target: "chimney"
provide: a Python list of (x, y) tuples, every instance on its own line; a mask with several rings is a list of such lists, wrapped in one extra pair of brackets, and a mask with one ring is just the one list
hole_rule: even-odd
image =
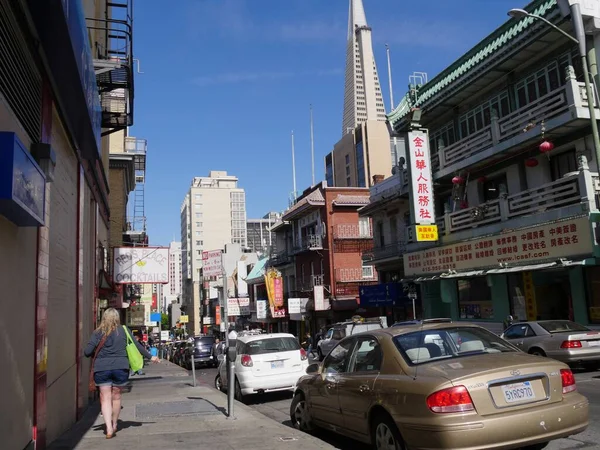
[(383, 181), (385, 177), (383, 176), (385, 175), (373, 175), (373, 185), (375, 185)]

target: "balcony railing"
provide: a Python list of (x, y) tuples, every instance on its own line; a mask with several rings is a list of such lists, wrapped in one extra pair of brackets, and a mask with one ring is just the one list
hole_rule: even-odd
[(377, 272), (375, 270), (372, 266), (364, 266), (366, 267), (354, 268), (340, 268), (335, 270), (335, 278), (336, 282), (345, 283), (365, 282), (376, 281), (378, 278)]
[(338, 240), (349, 239), (373, 239), (373, 232), (370, 223), (365, 223), (364, 225), (354, 224), (341, 224), (337, 225), (334, 229), (334, 239), (340, 239)]
[(406, 242), (396, 242), (383, 246), (377, 246), (373, 248), (370, 252), (365, 252), (363, 255), (363, 262), (379, 260), (396, 257), (402, 257), (405, 251), (406, 247)]
[[(436, 172), (466, 161), (471, 157), (519, 136), (524, 135), (526, 139), (539, 132), (540, 124), (569, 111), (570, 105), (583, 108), (587, 104), (582, 83), (570, 78), (565, 85), (516, 110), (505, 117), (497, 118), (495, 111), (491, 118), (491, 124), (472, 134), (454, 143), (440, 148), (437, 153), (431, 156), (432, 170)], [(507, 147), (502, 146), (499, 151)]]
[(598, 196), (600, 185), (597, 174), (589, 172), (589, 170), (581, 170), (581, 171), (568, 174), (561, 179), (510, 195), (473, 207), (447, 214), (438, 219), (438, 226), (440, 220), (444, 222), (444, 228), (439, 228), (439, 234), (449, 234), (464, 230), (471, 229), (520, 217), (529, 216), (568, 206), (580, 204), (583, 212), (599, 209)]
[(291, 263), (292, 259), (292, 255), (290, 255), (288, 251), (283, 251), (276, 254), (270, 258), (270, 261), (273, 266), (279, 266)]
[(303, 237), (301, 242), (295, 247), (295, 251), (298, 252), (309, 250), (309, 251), (316, 250), (323, 250), (323, 238), (319, 235), (307, 235)]

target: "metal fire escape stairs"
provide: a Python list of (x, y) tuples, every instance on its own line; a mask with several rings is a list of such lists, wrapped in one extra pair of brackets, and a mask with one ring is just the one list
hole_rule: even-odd
[(94, 48), (94, 65), (99, 92), (102, 115), (102, 136), (126, 129), (133, 124), (134, 99), (133, 46), (133, 0), (108, 0), (103, 18), (87, 18), (88, 29), (95, 30), (96, 40), (93, 44)]
[(140, 139), (133, 137), (125, 137), (125, 144), (126, 153), (134, 155), (135, 187), (133, 194), (133, 202), (127, 202), (130, 205), (127, 223), (128, 224), (126, 234), (131, 245), (148, 245), (146, 230), (145, 201), (146, 154), (147, 152), (147, 141), (144, 139)]

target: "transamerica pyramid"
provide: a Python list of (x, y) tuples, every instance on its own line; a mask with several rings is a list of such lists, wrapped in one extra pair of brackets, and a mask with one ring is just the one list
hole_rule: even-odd
[(352, 131), (360, 124), (368, 120), (386, 121), (385, 110), (378, 74), (373, 52), (371, 30), (367, 23), (366, 17), (362, 0), (349, 0), (349, 13), (346, 62), (342, 136)]

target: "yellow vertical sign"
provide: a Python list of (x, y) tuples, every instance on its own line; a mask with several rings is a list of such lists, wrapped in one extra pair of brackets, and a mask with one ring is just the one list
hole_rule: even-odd
[(535, 288), (533, 284), (533, 278), (531, 272), (523, 272), (522, 277), (523, 277), (524, 291), (525, 301), (527, 313), (527, 320), (537, 320), (537, 304), (536, 299)]

